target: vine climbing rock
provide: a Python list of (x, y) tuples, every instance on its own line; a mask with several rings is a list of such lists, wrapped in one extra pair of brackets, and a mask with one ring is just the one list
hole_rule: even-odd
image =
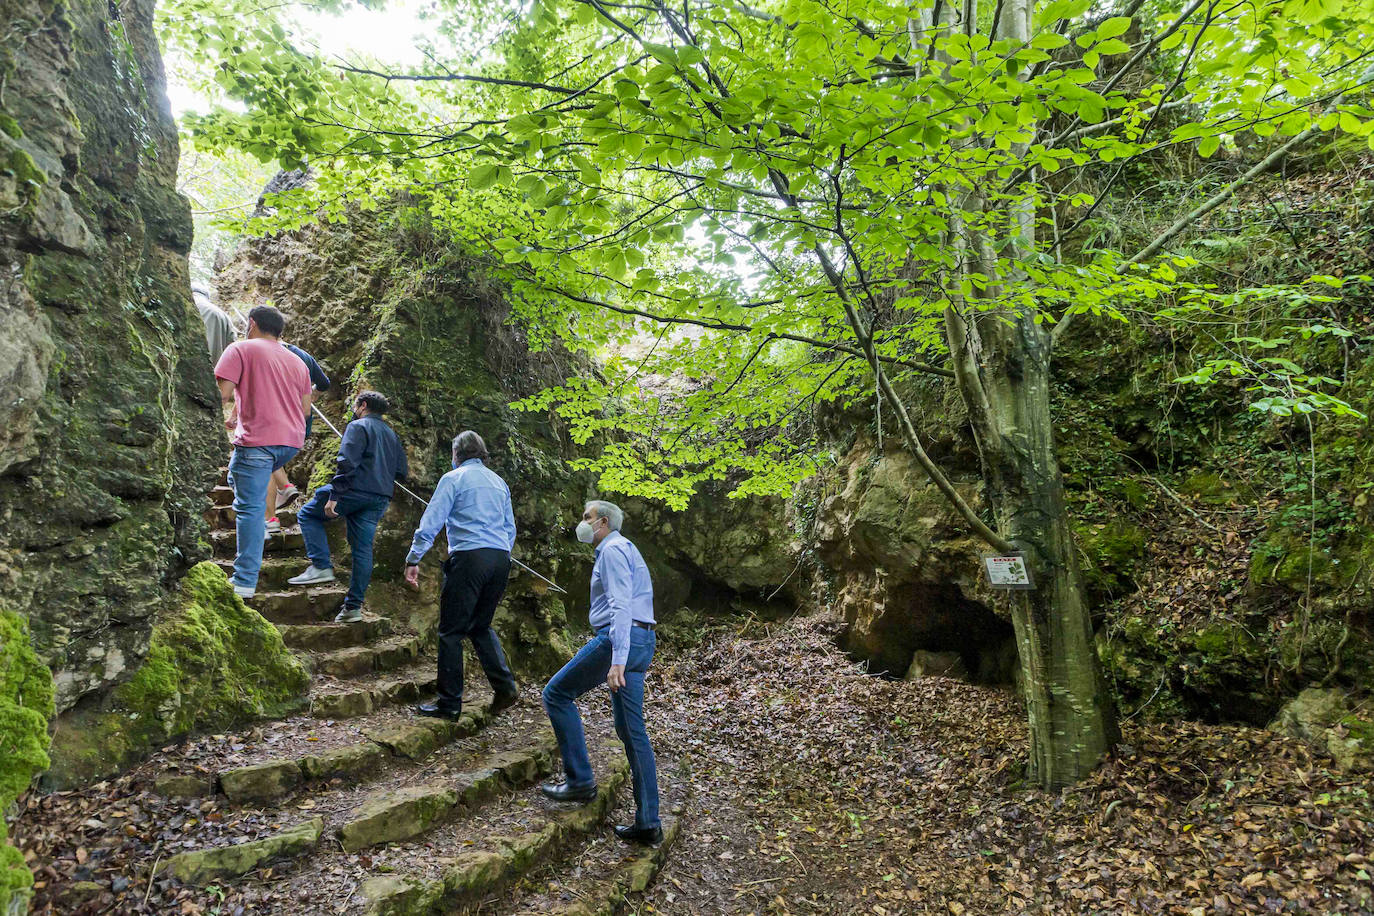
[[(670, 760), (661, 760), (666, 842), (654, 849), (630, 848), (612, 836), (610, 817), (623, 824), (632, 817), (627, 768), (605, 703), (590, 703), (587, 733), (600, 782), (597, 798), (584, 805), (558, 805), (536, 789), (558, 766), (556, 746), (533, 681), (525, 685), (520, 703), (496, 716), (490, 714), (491, 691), (472, 664), (462, 718), (452, 721), (416, 717), (409, 706), (434, 689), (434, 621), (395, 598), (376, 601), (360, 625), (333, 624), (348, 578), (322, 588), (292, 590), (284, 582), (300, 568), (299, 530), (289, 512), (281, 512), (283, 531), (269, 542), (257, 595), (248, 602), (275, 626), (311, 672), (307, 705), (233, 730), (201, 735), (165, 748), (105, 789), (86, 788), (75, 793), (101, 803), (63, 842), (133, 879), (117, 889), (78, 880), (48, 882), (35, 899), (35, 912), (65, 913), (136, 910), (146, 892), (149, 912), (199, 911), (311, 914), (525, 913), (530, 912), (610, 913), (648, 885), (671, 850), (687, 787)], [(210, 512), (218, 564), (231, 563), (233, 512), (223, 505)], [(96, 830), (112, 817), (102, 809), (118, 812), (119, 831)], [(392, 582), (373, 582), (383, 593)]]

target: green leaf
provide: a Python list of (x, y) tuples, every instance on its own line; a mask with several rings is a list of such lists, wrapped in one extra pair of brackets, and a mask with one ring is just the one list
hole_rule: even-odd
[(1131, 17), (1112, 17), (1103, 22), (1097, 29), (1098, 39), (1111, 39), (1126, 33), (1129, 29), (1132, 23)]
[(469, 187), (479, 190), (491, 187), (497, 182), (499, 167), (495, 162), (487, 162), (476, 167), (468, 174), (468, 181)]

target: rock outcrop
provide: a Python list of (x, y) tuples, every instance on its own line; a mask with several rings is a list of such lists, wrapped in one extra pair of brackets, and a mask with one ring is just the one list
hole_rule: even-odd
[(215, 420), (218, 402), (199, 320), (191, 306), (186, 256), (191, 240), (190, 208), (174, 188), (179, 147), (164, 91), (151, 2), (65, 4), (11, 0), (4, 5), (5, 34), (0, 63), (5, 82), (0, 129), (0, 311), (6, 327), (0, 357), (0, 608), (28, 618), (33, 645), (54, 673), (58, 713), (106, 692), (146, 654), (154, 619), (167, 604), (177, 578), (203, 552), (201, 508), (226, 444)]
[[(831, 603), (848, 626), (843, 641), (847, 651), (870, 662), (870, 670), (900, 677), (907, 673), (917, 652), (956, 653), (969, 677), (988, 684), (1011, 680), (1016, 658), (1011, 624), (981, 577), (980, 554), (986, 551), (906, 451), (894, 447), (879, 454), (873, 442), (860, 438), (832, 470), (815, 482), (816, 492), (800, 501), (814, 515), (809, 535), (821, 565), (817, 601)], [(981, 501), (977, 483), (958, 483), (971, 505)]]
[(1270, 727), (1277, 732), (1309, 741), (1333, 758), (1339, 768), (1347, 771), (1366, 772), (1374, 770), (1374, 724), (1367, 714), (1362, 714), (1355, 709), (1346, 693), (1337, 689), (1312, 687), (1304, 690), (1284, 706)]
[[(174, 189), (179, 149), (165, 94), (150, 0), (122, 3), (7, 0), (0, 9), (0, 266), (0, 606), (5, 658), (24, 662), (0, 678), (0, 727), (5, 734), (3, 807), (44, 764), (47, 717), (100, 701), (147, 653), (156, 617), (173, 604), (176, 580), (201, 553), (203, 497), (225, 445), (216, 423), (217, 400), (199, 319), (191, 307), (186, 256), (191, 240), (190, 208)], [(9, 868), (0, 882), (0, 912), (22, 905), (24, 876)], [(11, 689), (22, 672), (25, 689)]]
[(197, 729), (224, 727), (302, 707), (310, 675), (299, 659), (287, 649), (277, 628), (236, 596), (224, 572), (211, 561), (194, 566), (185, 578), (174, 606), (155, 623), (146, 659), (102, 703), (85, 705), (65, 718), (53, 741), (54, 768), (44, 777), (48, 785), (66, 788), (108, 773), (137, 759), (147, 749)]

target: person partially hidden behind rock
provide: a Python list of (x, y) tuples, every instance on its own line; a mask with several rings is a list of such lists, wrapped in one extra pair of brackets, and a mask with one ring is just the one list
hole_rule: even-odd
[(592, 636), (571, 661), (550, 679), (543, 692), (543, 704), (554, 729), (563, 763), (565, 781), (543, 783), (541, 790), (555, 801), (589, 801), (597, 795), (597, 788), (587, 749), (582, 720), (575, 701), (604, 681), (610, 689), (615, 728), (629, 760), (637, 809), (634, 825), (615, 826), (615, 834), (624, 841), (654, 845), (662, 841), (655, 756), (643, 722), (644, 680), (656, 648), (652, 582), (648, 567), (635, 545), (620, 532), (625, 514), (613, 503), (597, 500), (586, 503), (577, 531), (578, 541), (594, 544), (596, 556), (590, 586)]
[(494, 612), (505, 591), (516, 532), (510, 492), (505, 482), (483, 464), (490, 454), (478, 433), (465, 429), (452, 442), (452, 470), (442, 477), (416, 530), (406, 562), (405, 579), (412, 587), (419, 587), (419, 563), (434, 541), (441, 526), (446, 528), (448, 555), (443, 565), (438, 636), (438, 700), (415, 707), (420, 715), (454, 719), (461, 715), (464, 686), (463, 639), (470, 639), (494, 693), (491, 709), (493, 714), (517, 703), (517, 686), (492, 623)]
[(242, 598), (254, 597), (263, 556), (267, 486), (271, 474), (297, 454), (305, 440), (305, 413), (309, 411), (311, 382), (306, 365), (278, 342), (286, 322), (280, 312), (269, 306), (259, 306), (249, 311), (247, 339), (229, 344), (214, 367), (223, 402), (233, 404), (226, 424), (235, 448), (229, 464), (229, 484), (233, 486), (237, 549), (232, 580), (235, 592)]
[(375, 391), (362, 391), (354, 400), (354, 419), (345, 428), (336, 463), (336, 473), (329, 484), (319, 487), (297, 515), (310, 565), (303, 573), (288, 580), (289, 584), (301, 586), (333, 582), (335, 578), (325, 526), (330, 519), (345, 518), (352, 559), (349, 589), (335, 621), (342, 623), (361, 622), (364, 600), (373, 569), (373, 547), (376, 530), (392, 499), (396, 482), (406, 480), (409, 473), (407, 457), (399, 437), (383, 418), (390, 406), (385, 396)]
[[(274, 471), (269, 484), (265, 513), (267, 534), (281, 533), (282, 527), (276, 515), (277, 510), (286, 506), (299, 495), (299, 490), (290, 482), (284, 467)], [(330, 379), (318, 362), (308, 353), (300, 347), (283, 342), (282, 346), (302, 360), (309, 371), (312, 385), (311, 404), (331, 386)], [(313, 427), (314, 411), (307, 410), (305, 419), (306, 439), (310, 437)]]

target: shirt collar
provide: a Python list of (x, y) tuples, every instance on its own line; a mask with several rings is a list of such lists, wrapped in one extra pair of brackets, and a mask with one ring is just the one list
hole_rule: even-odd
[(483, 465), (482, 459), (474, 457), (466, 460), (459, 465), (460, 468), (474, 465)]
[(598, 555), (606, 545), (616, 539), (622, 538), (624, 536), (618, 531), (612, 531), (596, 545), (595, 550)]

